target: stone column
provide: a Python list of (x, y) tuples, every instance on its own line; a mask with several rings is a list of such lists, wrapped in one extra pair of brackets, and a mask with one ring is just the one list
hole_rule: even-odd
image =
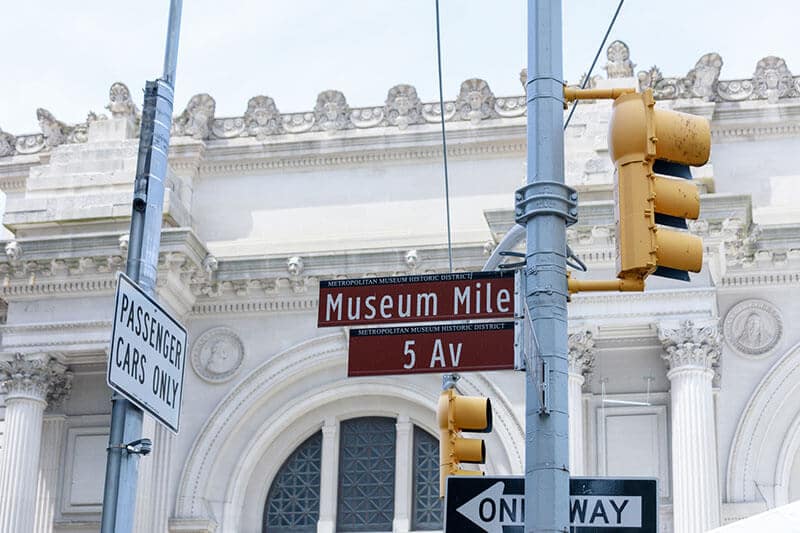
[(581, 332), (570, 334), (568, 338), (568, 360), (569, 364), (568, 385), (569, 447), (570, 472), (571, 476), (579, 476), (586, 475), (583, 405), (582, 393), (586, 379), (594, 364), (595, 353), (593, 340), (590, 332)]
[(66, 371), (66, 367), (49, 354), (36, 354), (28, 355), (16, 354), (0, 356), (0, 382), (6, 394), (5, 446), (0, 471), (0, 531), (11, 533), (28, 533), (33, 531), (36, 512), (36, 496), (39, 473), (39, 463), (42, 435), (43, 413), (48, 402), (56, 403), (67, 395), (71, 386), (71, 373)]
[(142, 433), (143, 437), (150, 437), (153, 442), (153, 449), (151, 454), (141, 458), (138, 482), (137, 506), (134, 522), (134, 532), (139, 533), (164, 532), (168, 531), (168, 521), (171, 510), (170, 501), (170, 484), (171, 458), (173, 454), (174, 442), (174, 435), (165, 427), (150, 416), (145, 416)]
[(714, 373), (712, 366), (720, 355), (720, 337), (715, 322), (702, 324), (685, 321), (678, 324), (660, 325), (659, 336), (665, 348), (663, 356), (669, 367), (667, 376), (671, 383), (672, 457), (674, 530), (684, 533), (699, 533), (720, 526), (720, 498), (712, 384)]

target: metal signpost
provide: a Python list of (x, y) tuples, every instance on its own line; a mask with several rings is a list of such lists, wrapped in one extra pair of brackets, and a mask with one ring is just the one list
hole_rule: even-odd
[[(658, 507), (657, 480), (650, 478), (592, 478), (576, 477), (569, 480), (569, 507), (563, 510), (568, 514), (570, 533), (604, 533), (610, 531), (621, 533), (658, 533)], [(484, 477), (449, 477), (447, 481), (447, 494), (445, 514), (445, 533), (520, 533), (524, 532), (525, 512), (525, 478), (521, 476), (488, 476)]]
[[(126, 272), (132, 283), (137, 284), (144, 294), (154, 297), (161, 231), (164, 189), (169, 145), (182, 0), (171, 0), (163, 78), (146, 84), (140, 134), (139, 150), (135, 180)], [(123, 396), (115, 392), (112, 396), (112, 412), (104, 490), (101, 526), (101, 533), (129, 533), (133, 528), (139, 455), (149, 453), (149, 440), (141, 438), (143, 411)]]
[(527, 238), (525, 296), (541, 362), (536, 368), (526, 367), (526, 400), (525, 499), (530, 504), (525, 520), (525, 532), (564, 532), (568, 526), (569, 468), (568, 435), (568, 403), (566, 225), (575, 221), (577, 216), (577, 193), (564, 185), (562, 38), (561, 0), (528, 0), (527, 137), (527, 185), (516, 192), (515, 218), (518, 224), (526, 226)]

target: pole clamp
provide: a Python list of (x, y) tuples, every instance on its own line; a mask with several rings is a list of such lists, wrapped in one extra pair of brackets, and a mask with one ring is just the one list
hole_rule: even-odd
[(110, 445), (107, 447), (107, 451), (118, 449), (126, 452), (129, 454), (135, 454), (145, 456), (152, 452), (152, 441), (147, 438), (141, 438), (133, 441), (127, 444), (122, 444)]
[(578, 213), (578, 194), (576, 190), (558, 181), (536, 181), (523, 186), (515, 192), (515, 221), (521, 225), (526, 225), (529, 219), (542, 215), (555, 215), (564, 219), (567, 227), (577, 223)]

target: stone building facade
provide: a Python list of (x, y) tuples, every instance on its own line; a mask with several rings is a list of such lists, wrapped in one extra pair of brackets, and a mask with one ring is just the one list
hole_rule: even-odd
[[(270, 96), (253, 96), (241, 117), (216, 117), (214, 97), (196, 94), (174, 121), (158, 276), (158, 299), (189, 328), (190, 347), (180, 434), (174, 435), (147, 418), (144, 435), (154, 439), (154, 452), (141, 461), (136, 530), (142, 532), (420, 531), (441, 529), (435, 411), (440, 376), (346, 378), (347, 330), (316, 328), (318, 280), (447, 271), (440, 114), (447, 123), (455, 269), (477, 271), (513, 224), (513, 191), (525, 182), (525, 96), (497, 97), (483, 79), (469, 79), (445, 106), (421, 101), (412, 85), (392, 86), (383, 105), (352, 108), (341, 91), (324, 91), (309, 112), (285, 114)], [(635, 73), (629, 48), (619, 41), (608, 46), (607, 77), (592, 77), (590, 85), (652, 87), (660, 106), (701, 115), (712, 121), (712, 161), (694, 174), (703, 193), (701, 216), (690, 228), (705, 239), (705, 268), (688, 283), (652, 278), (645, 292), (577, 294), (569, 305), (571, 472), (575, 475), (658, 477), (661, 531), (700, 532), (800, 498), (800, 334), (791, 326), (800, 316), (800, 178), (796, 163), (800, 147), (800, 80), (778, 56), (761, 59), (749, 79), (724, 80), (722, 57), (706, 53), (685, 76), (666, 77), (655, 67)], [(98, 531), (110, 411), (105, 375), (116, 272), (124, 268), (140, 113), (125, 84), (113, 84), (107, 115), (91, 113), (84, 124), (70, 125), (39, 108), (40, 134), (16, 135), (0, 131), (0, 188), (6, 195), (4, 256), (0, 261), (3, 322), (0, 326), (0, 530), (14, 533)], [(615, 275), (613, 172), (606, 145), (610, 101), (582, 102), (566, 131), (566, 182), (580, 191), (579, 222), (568, 230), (569, 245), (589, 267), (588, 278), (609, 279)], [(492, 397), (496, 429), (487, 436), (488, 474), (522, 474), (524, 463), (524, 376), (516, 371), (463, 374), (460, 391)]]

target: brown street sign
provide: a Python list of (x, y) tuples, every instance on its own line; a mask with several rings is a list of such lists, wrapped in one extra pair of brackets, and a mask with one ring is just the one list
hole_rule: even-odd
[(470, 324), (454, 324), (408, 327), (376, 328), (355, 329), (350, 331), (348, 367), (348, 376), (365, 376), (464, 371), (480, 371), (514, 369), (514, 321)]
[(464, 320), (475, 320), (495, 318), (512, 318), (514, 309), (514, 273), (510, 271), (498, 271), (368, 278), (320, 281), (318, 323), (319, 327)]

